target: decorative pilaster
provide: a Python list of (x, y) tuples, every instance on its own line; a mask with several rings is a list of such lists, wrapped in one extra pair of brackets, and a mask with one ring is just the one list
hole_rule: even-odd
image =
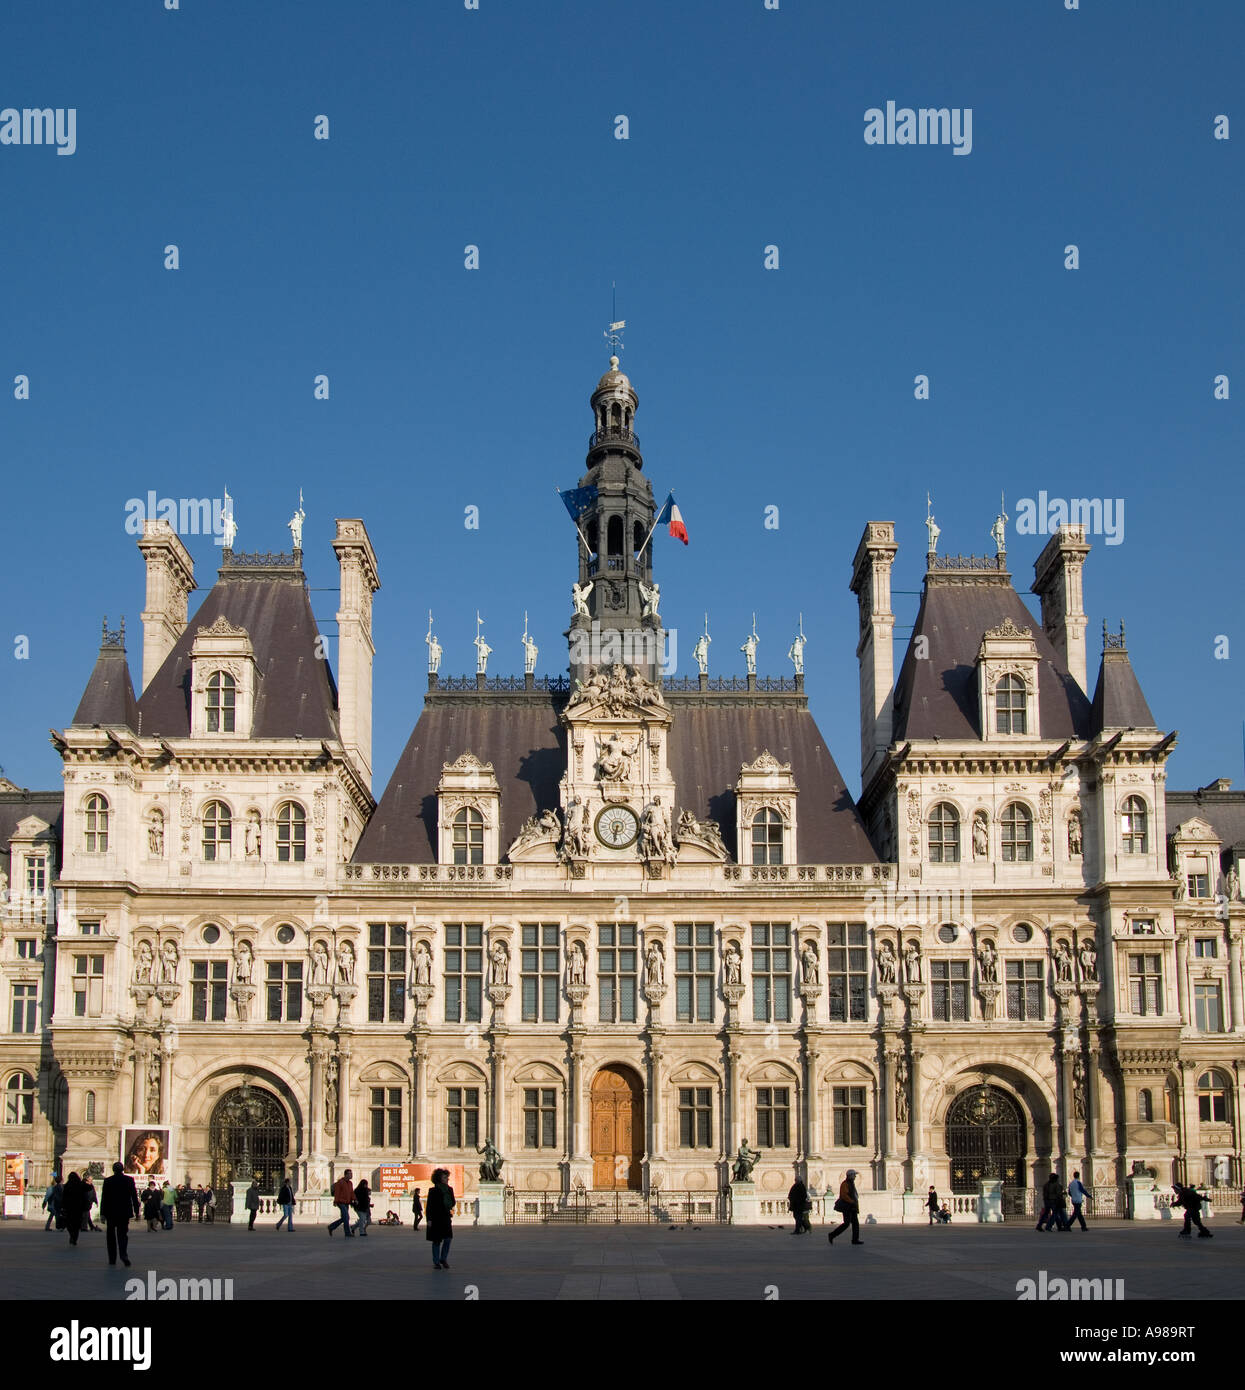
[(1230, 928), (1228, 932), (1230, 1028), (1233, 1033), (1245, 1032), (1245, 1011), (1242, 1000), (1242, 953), (1241, 930), (1237, 928)]

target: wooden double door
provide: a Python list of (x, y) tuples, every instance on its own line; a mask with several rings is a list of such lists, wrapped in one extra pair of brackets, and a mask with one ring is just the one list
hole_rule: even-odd
[(591, 1142), (594, 1189), (640, 1190), (642, 1186), (642, 1158), (644, 1150), (644, 1124), (643, 1089), (639, 1077), (629, 1068), (611, 1065), (601, 1069), (594, 1078), (591, 1090)]

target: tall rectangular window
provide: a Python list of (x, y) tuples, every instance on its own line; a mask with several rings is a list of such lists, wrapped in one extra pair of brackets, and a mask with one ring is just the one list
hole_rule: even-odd
[(832, 1022), (863, 1022), (867, 1019), (868, 973), (866, 925), (854, 923), (830, 923), (828, 927), (828, 991), (829, 1017)]
[(191, 966), (192, 1022), (223, 1022), (226, 1018), (228, 978), (228, 961), (193, 960)]
[(866, 1142), (866, 1091), (864, 1087), (833, 1087), (833, 1122), (835, 1147), (863, 1147)]
[(32, 1034), (38, 1031), (37, 1009), (38, 1005), (38, 986), (34, 984), (15, 984), (12, 988), (12, 1032)]
[(1210, 883), (1209, 860), (1203, 856), (1193, 856), (1187, 862), (1187, 869), (1188, 897), (1193, 898), (1201, 898), (1210, 896)]
[(791, 956), (790, 925), (783, 923), (752, 923), (753, 1021), (784, 1022), (791, 1020)]
[(369, 1112), (371, 1136), (372, 1148), (400, 1148), (402, 1144), (402, 1091), (400, 1087), (370, 1087)]
[(301, 1022), (303, 991), (303, 961), (268, 961), (266, 968), (267, 1020), (278, 1022)]
[(552, 1088), (524, 1088), (524, 1148), (547, 1149), (556, 1148), (556, 1090)]
[(1223, 1031), (1223, 1021), (1220, 985), (1214, 983), (1209, 984), (1194, 984), (1195, 1021), (1197, 1029), (1203, 1032), (1218, 1033)]
[(1040, 1020), (1044, 1018), (1045, 990), (1045, 968), (1042, 960), (1007, 961), (1006, 973), (1007, 1015), (1009, 1019), (1024, 1021)]
[(406, 972), (406, 927), (401, 924), (373, 924), (369, 925), (368, 970), (368, 1018), (370, 1022), (403, 1022), (405, 1018)]
[(969, 969), (967, 961), (947, 960), (936, 960), (931, 962), (933, 1018), (937, 1021), (967, 1021), (969, 1014)]
[(711, 1089), (706, 1087), (679, 1088), (679, 1115), (680, 1148), (711, 1148), (712, 1112)]
[(479, 1022), (482, 1016), (483, 976), (483, 925), (459, 923), (445, 925), (445, 1022)]
[(557, 1022), (559, 1015), (559, 928), (557, 924), (542, 923), (521, 925), (521, 1016), (524, 1021), (538, 1021)]
[(711, 923), (684, 923), (675, 925), (675, 963), (676, 1015), (679, 1022), (712, 1022), (714, 1015), (714, 993), (715, 973), (713, 927)]
[(763, 1148), (785, 1148), (790, 1146), (790, 1089), (786, 1087), (760, 1087), (756, 1093), (756, 1122), (757, 1142)]
[(468, 1148), (474, 1150), (479, 1146), (479, 1112), (480, 1104), (478, 1087), (449, 1087), (447, 1091), (447, 1146), (452, 1149)]
[(636, 1021), (637, 985), (637, 929), (634, 923), (614, 924), (598, 924), (598, 941), (599, 1018), (601, 1022), (616, 1023)]
[(74, 1017), (99, 1017), (103, 1011), (103, 993), (104, 959), (103, 955), (75, 955), (72, 984)]
[(43, 895), (46, 887), (46, 858), (41, 856), (26, 856), (26, 883), (27, 893), (31, 895)]
[(1133, 1014), (1146, 1016), (1160, 1014), (1162, 1010), (1161, 987), (1161, 957), (1157, 954), (1130, 954), (1129, 961), (1129, 973), (1131, 1008)]

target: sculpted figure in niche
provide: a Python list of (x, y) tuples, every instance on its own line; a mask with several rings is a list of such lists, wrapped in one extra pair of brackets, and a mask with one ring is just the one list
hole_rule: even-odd
[(645, 955), (646, 975), (646, 986), (649, 990), (664, 987), (664, 957), (660, 943), (654, 941), (648, 945)]
[(742, 984), (742, 957), (739, 946), (732, 940), (727, 945), (724, 952), (725, 983), (735, 985)]
[(261, 850), (260, 821), (259, 811), (253, 810), (248, 813), (246, 824), (244, 840), (245, 846), (245, 855), (247, 859), (259, 858)]
[(432, 960), (430, 952), (426, 942), (420, 941), (414, 951), (414, 981), (416, 985), (422, 987), (431, 985)]
[(154, 955), (150, 942), (143, 940), (139, 946), (134, 971), (134, 983), (142, 985), (148, 985), (153, 983), (154, 964)]
[(329, 972), (329, 958), (327, 949), (324, 942), (320, 941), (315, 944), (312, 954), (312, 973), (311, 984), (316, 985), (327, 985)]
[(1081, 945), (1079, 955), (1082, 978), (1087, 981), (1097, 981), (1096, 946), (1092, 939), (1085, 939)]
[(152, 810), (149, 817), (148, 836), (149, 854), (153, 857), (163, 857), (164, 849), (164, 818), (162, 812), (158, 810)]
[(178, 949), (174, 942), (168, 940), (162, 949), (161, 958), (161, 984), (175, 984), (179, 959)]
[(674, 863), (675, 855), (670, 829), (669, 813), (658, 795), (645, 811), (642, 820), (642, 857)]
[(1055, 960), (1057, 980), (1070, 982), (1072, 977), (1072, 954), (1068, 942), (1061, 939), (1057, 944), (1055, 950)]
[(892, 946), (889, 941), (883, 941), (877, 952), (877, 963), (879, 982), (883, 984), (897, 984), (897, 969), (898, 963)]
[(806, 985), (817, 986), (820, 982), (819, 959), (817, 947), (811, 939), (805, 942), (801, 954), (803, 981)]
[(904, 950), (904, 954), (907, 973), (907, 979), (909, 983), (921, 983), (921, 958), (919, 948), (915, 941), (909, 941)]
[(1075, 809), (1070, 812), (1068, 820), (1068, 850), (1070, 857), (1082, 856), (1083, 847), (1081, 813)]
[(325, 1061), (324, 1082), (324, 1096), (325, 1128), (330, 1131), (336, 1129), (338, 1109), (338, 1063), (336, 1055), (330, 1055)]
[(576, 942), (571, 946), (568, 956), (568, 977), (570, 985), (582, 985), (586, 983), (586, 965), (584, 949), (582, 943)]
[(355, 955), (353, 947), (349, 942), (343, 942), (337, 952), (338, 978), (338, 983), (342, 985), (353, 985), (355, 969)]
[(983, 984), (998, 984), (998, 961), (997, 952), (993, 942), (987, 938), (983, 943), (978, 956), (980, 979)]
[(638, 747), (638, 740), (627, 740), (617, 732), (611, 732), (605, 740), (597, 739), (598, 771), (601, 780), (628, 780), (632, 775), (632, 762)]
[(509, 952), (508, 947), (503, 940), (499, 940), (493, 946), (490, 953), (491, 969), (491, 985), (502, 986), (508, 984)]
[(896, 1119), (899, 1124), (906, 1124), (908, 1120), (908, 1093), (909, 1071), (907, 1057), (901, 1054), (896, 1060), (895, 1073), (895, 1089)]
[(975, 858), (984, 858), (988, 856), (989, 850), (988, 827), (987, 817), (983, 811), (978, 811), (974, 816), (972, 833), (973, 841), (973, 852)]
[(236, 984), (250, 984), (252, 979), (254, 960), (251, 946), (249, 942), (244, 940), (237, 945), (234, 958), (234, 978)]

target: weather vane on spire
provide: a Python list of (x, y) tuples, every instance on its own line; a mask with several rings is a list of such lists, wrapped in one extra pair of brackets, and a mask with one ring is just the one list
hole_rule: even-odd
[(626, 326), (626, 320), (617, 320), (616, 307), (616, 282), (612, 282), (612, 305), (611, 314), (612, 320), (604, 336), (610, 347), (612, 356), (616, 357), (623, 348), (622, 333)]

